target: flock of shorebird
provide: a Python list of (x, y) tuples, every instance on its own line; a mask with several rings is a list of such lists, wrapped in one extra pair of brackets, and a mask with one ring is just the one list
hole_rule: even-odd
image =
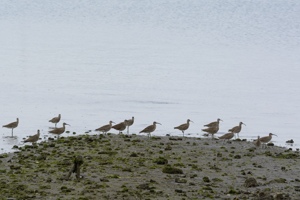
[[(242, 129), (242, 125), (247, 125), (242, 122), (240, 122), (239, 125), (232, 128), (227, 131), (229, 132), (219, 137), (219, 139), (223, 139), (225, 143), (226, 139), (228, 141), (234, 137), (236, 133), (237, 134), (239, 138), (239, 134)], [(212, 136), (219, 131), (219, 122), (222, 121), (222, 120), (218, 118), (217, 121), (212, 122), (203, 126), (208, 127), (203, 129), (201, 130), (203, 131), (213, 135)], [(266, 144), (270, 142), (272, 139), (272, 135), (276, 135), (272, 133), (268, 133), (270, 134), (267, 136), (262, 137), (258, 136), (257, 140), (254, 140), (254, 145), (257, 147), (261, 147), (259, 146), (266, 147)]]
[[(129, 128), (134, 122), (134, 117), (130, 118), (132, 119), (127, 119), (120, 123), (116, 124), (115, 122), (111, 121), (107, 124), (94, 130), (104, 133), (102, 134), (107, 134), (112, 128), (119, 131), (119, 134), (127, 128), (127, 134), (129, 134)], [(240, 121), (239, 125), (229, 129), (227, 133), (219, 137), (219, 139), (223, 139), (224, 141), (228, 141), (233, 138), (237, 134), (239, 138), (239, 134), (242, 128), (242, 125), (247, 125)], [(58, 116), (51, 119), (48, 121), (55, 124), (55, 127), (48, 132), (58, 136), (65, 132), (65, 126), (70, 124), (63, 123), (62, 127), (56, 128), (58, 122), (59, 124), (61, 117), (61, 113)], [(203, 126), (206, 127), (202, 129), (202, 131), (212, 135), (212, 139), (219, 130), (219, 124), (222, 120), (218, 118), (217, 121), (212, 122)], [(254, 145), (257, 147), (266, 147), (266, 144), (272, 140), (272, 136), (276, 135), (270, 132), (268, 136), (262, 137), (258, 136), (257, 140), (254, 141)], [(148, 126), (138, 133), (144, 133), (148, 134), (148, 137), (151, 137), (151, 133), (154, 132), (156, 128), (156, 124), (162, 125), (158, 122), (154, 121), (153, 124)], [(187, 122), (173, 128), (182, 131), (184, 138), (184, 133), (189, 127), (191, 120), (187, 118)], [(37, 130), (37, 134), (30, 136), (23, 143), (29, 142), (33, 143), (37, 142), (40, 136), (40, 132), (41, 131)], [(13, 136), (13, 129), (17, 127), (19, 123), (18, 117), (16, 121), (2, 126), (8, 128), (12, 130), (12, 138)]]

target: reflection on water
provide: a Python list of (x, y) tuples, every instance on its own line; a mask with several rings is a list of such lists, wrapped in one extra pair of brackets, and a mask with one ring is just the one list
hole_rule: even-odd
[(12, 136), (14, 137), (8, 136), (2, 136), (1, 143), (0, 141), (1, 145), (1, 153), (4, 153), (13, 151), (15, 151), (11, 148), (16, 145), (18, 146), (22, 144), (21, 143), (18, 136)]

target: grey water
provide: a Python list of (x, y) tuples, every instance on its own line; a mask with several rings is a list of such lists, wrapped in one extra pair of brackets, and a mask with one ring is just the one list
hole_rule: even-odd
[[(116, 1), (92, 0), (84, 1), (74, 0), (70, 1), (46, 0), (42, 2), (37, 0), (20, 1), (14, 0), (1, 0), (0, 5), (0, 125), (20, 119), (19, 125), (14, 131), (15, 138), (9, 138), (12, 130), (0, 128), (0, 146), (2, 152), (11, 151), (12, 145), (20, 145), (24, 137), (35, 134), (37, 129), (41, 130), (42, 137), (49, 136), (48, 132), (49, 126), (54, 126), (47, 121), (60, 113), (63, 121), (71, 125), (63, 135), (82, 134), (89, 130), (93, 130), (113, 120), (117, 123), (134, 116), (136, 120), (129, 132), (136, 133), (154, 121), (162, 123), (153, 134), (160, 136), (168, 134), (176, 136), (183, 135), (173, 127), (185, 123), (188, 118), (194, 121), (185, 134), (192, 137), (202, 137), (202, 126), (218, 118), (222, 119), (219, 136), (242, 121), (246, 124), (240, 134), (240, 138), (252, 140), (259, 136), (266, 136), (271, 132), (278, 135), (271, 140), (277, 145), (296, 148), (300, 146), (299, 126), (300, 112), (300, 80), (300, 1), (269, 0), (257, 2), (236, 0), (196, 1), (169, 0), (155, 1)], [(292, 147), (284, 142), (292, 138), (295, 142)], [(87, 134), (97, 134), (93, 131)]]

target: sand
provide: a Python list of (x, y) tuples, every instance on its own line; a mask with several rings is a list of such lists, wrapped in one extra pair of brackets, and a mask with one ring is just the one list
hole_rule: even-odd
[[(17, 152), (0, 155), (0, 199), (87, 199), (169, 199), (173, 200), (192, 199), (300, 199), (300, 161), (299, 153), (281, 147), (271, 146), (265, 149), (255, 148), (252, 142), (242, 141), (230, 141), (229, 143), (208, 138), (153, 137), (149, 140), (147, 136), (135, 135), (94, 135), (87, 135), (63, 137), (34, 145), (28, 144), (16, 148)], [(74, 157), (81, 155), (84, 163), (80, 166), (81, 177), (77, 180), (75, 172), (67, 180), (67, 176), (73, 165)]]

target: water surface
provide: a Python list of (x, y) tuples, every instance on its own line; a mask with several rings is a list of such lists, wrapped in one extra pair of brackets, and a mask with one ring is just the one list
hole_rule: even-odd
[(258, 3), (246, 1), (154, 1), (42, 1), (32, 0), (20, 2), (4, 0), (0, 2), (0, 86), (1, 96), (0, 123), (4, 124), (14, 121), (18, 116), (20, 120), (19, 127), (13, 131), (18, 138), (13, 139), (5, 137), (10, 136), (10, 130), (2, 128), (0, 145), (3, 151), (9, 151), (14, 144), (19, 144), (25, 136), (35, 134), (37, 129), (41, 130), (42, 136), (48, 135), (49, 119), (61, 113), (63, 121), (72, 125), (66, 129), (72, 132), (83, 133), (105, 124), (110, 120), (118, 122), (135, 115), (136, 121), (130, 130), (135, 134), (154, 121), (160, 122), (154, 135), (182, 135), (173, 127), (185, 122), (189, 118), (194, 121), (186, 135), (201, 137), (203, 125), (219, 118), (223, 119), (219, 130), (222, 134), (242, 121), (248, 126), (243, 127), (240, 137), (250, 139), (266, 135), (270, 132), (277, 134), (273, 141), (278, 145), (285, 146), (285, 140), (295, 139), (294, 147), (299, 148), (298, 120), (300, 116), (300, 96), (298, 90), (300, 83), (299, 53), (300, 19), (300, 3), (293, 1), (265, 1)]

